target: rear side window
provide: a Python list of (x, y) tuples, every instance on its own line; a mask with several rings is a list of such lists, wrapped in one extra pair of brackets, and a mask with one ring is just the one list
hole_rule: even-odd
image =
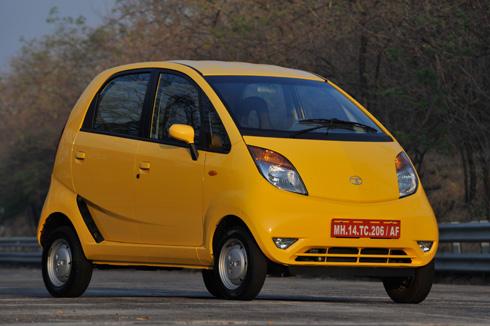
[(150, 73), (140, 73), (121, 76), (115, 78), (108, 83), (99, 94), (92, 127), (93, 130), (107, 132), (122, 135), (135, 136), (139, 136), (143, 109), (146, 94), (150, 78)]

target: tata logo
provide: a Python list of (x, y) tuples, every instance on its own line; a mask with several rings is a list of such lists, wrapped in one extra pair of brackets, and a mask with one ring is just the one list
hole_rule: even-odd
[(363, 181), (361, 177), (357, 176), (351, 176), (349, 179), (350, 183), (354, 185), (361, 185)]

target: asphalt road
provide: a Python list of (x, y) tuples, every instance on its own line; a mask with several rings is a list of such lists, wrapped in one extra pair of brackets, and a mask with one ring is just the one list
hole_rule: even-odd
[(377, 325), (490, 325), (490, 286), (435, 284), (429, 298), (420, 305), (405, 305), (393, 304), (386, 295), (381, 283), (373, 282), (293, 277), (287, 278), (268, 278), (260, 296), (252, 302), (240, 302), (214, 299), (206, 292), (199, 273), (175, 271), (95, 270), (89, 289), (83, 297), (74, 299), (55, 299), (50, 297), (43, 285), (40, 270), (33, 268), (0, 268), (0, 324), (69, 323), (84, 325), (115, 324), (157, 324), (204, 325)]

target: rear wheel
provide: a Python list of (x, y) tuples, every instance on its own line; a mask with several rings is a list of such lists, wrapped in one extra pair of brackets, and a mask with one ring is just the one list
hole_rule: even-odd
[(434, 261), (432, 261), (427, 265), (416, 269), (414, 276), (403, 278), (387, 278), (383, 280), (384, 287), (387, 293), (394, 302), (399, 303), (412, 303), (414, 304), (422, 302), (428, 295), (432, 287), (434, 272)]
[(92, 264), (85, 258), (78, 238), (73, 229), (67, 226), (63, 226), (55, 229), (49, 234), (43, 248), (42, 263), (42, 272), (45, 285), (50, 294), (55, 297), (77, 297), (83, 294), (90, 282), (92, 274)]
[(213, 295), (219, 298), (242, 300), (252, 300), (258, 295), (264, 283), (267, 271), (267, 260), (247, 230), (242, 227), (237, 226), (223, 232), (219, 236), (215, 252), (214, 270), (209, 270), (203, 271), (203, 276), (204, 282), (209, 292)]

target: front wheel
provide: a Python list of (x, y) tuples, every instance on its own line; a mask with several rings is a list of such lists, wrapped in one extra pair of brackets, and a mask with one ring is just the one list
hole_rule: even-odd
[(92, 265), (84, 256), (79, 239), (73, 229), (67, 226), (62, 226), (50, 232), (44, 245), (42, 259), (42, 272), (45, 285), (50, 294), (55, 297), (77, 297), (83, 294), (90, 282), (92, 274)]
[(223, 232), (219, 236), (215, 252), (215, 258), (213, 270), (203, 271), (203, 277), (206, 287), (210, 293), (216, 297), (220, 298), (240, 300), (252, 300), (258, 295), (264, 283), (267, 271), (267, 260), (248, 231), (241, 227), (234, 227)]
[(416, 269), (413, 276), (405, 278), (389, 278), (383, 279), (383, 284), (387, 293), (394, 302), (399, 303), (409, 303), (416, 304), (422, 302), (428, 295), (432, 287), (434, 272), (434, 261), (432, 261), (427, 265)]

